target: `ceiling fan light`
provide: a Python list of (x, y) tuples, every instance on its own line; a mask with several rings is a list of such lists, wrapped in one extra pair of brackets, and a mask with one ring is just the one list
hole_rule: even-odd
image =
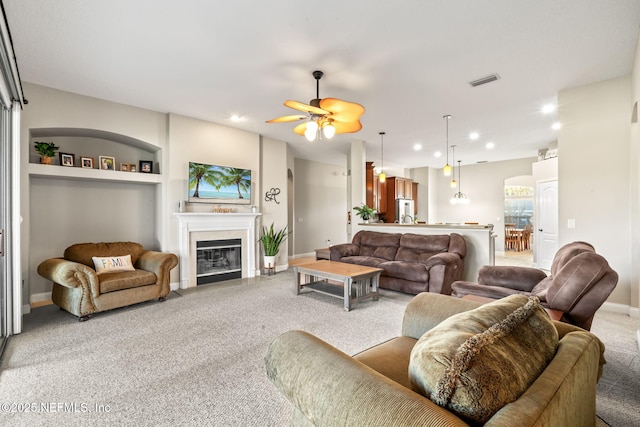
[(324, 125), (322, 131), (323, 129), (323, 136), (328, 139), (332, 139), (336, 132), (336, 128), (330, 123), (329, 123), (325, 125)]
[(318, 123), (314, 120), (309, 120), (311, 121), (307, 122), (305, 134), (308, 132), (317, 132), (318, 128)]
[(313, 142), (316, 138), (317, 133), (318, 132), (307, 129), (304, 134), (305, 137), (308, 141)]

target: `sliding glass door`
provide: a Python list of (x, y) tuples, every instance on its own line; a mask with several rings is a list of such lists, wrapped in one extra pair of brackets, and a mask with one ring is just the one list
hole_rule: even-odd
[(7, 276), (9, 270), (6, 265), (7, 258), (6, 254), (6, 235), (8, 227), (7, 221), (8, 199), (9, 194), (8, 187), (8, 179), (7, 175), (10, 146), (10, 141), (5, 138), (7, 125), (6, 120), (7, 118), (6, 109), (2, 108), (0, 115), (0, 127), (1, 131), (0, 138), (0, 356), (5, 345), (8, 334), (7, 328), (9, 323), (8, 315), (10, 314), (8, 295), (10, 281)]
[(20, 248), (20, 131), (20, 115), (22, 107), (25, 103), (9, 29), (6, 17), (0, 18), (0, 231), (0, 355), (9, 336), (22, 332), (22, 298)]

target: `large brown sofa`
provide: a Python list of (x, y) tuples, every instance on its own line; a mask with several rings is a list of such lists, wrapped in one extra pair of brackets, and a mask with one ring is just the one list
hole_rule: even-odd
[[(63, 309), (79, 317), (80, 322), (86, 320), (91, 314), (155, 299), (164, 300), (170, 291), (170, 271), (179, 264), (177, 255), (143, 249), (141, 244), (133, 242), (114, 242), (110, 243), (84, 243), (72, 245), (66, 249), (62, 258), (54, 258), (43, 261), (38, 267), (37, 271), (43, 277), (53, 282), (52, 301)], [(94, 257), (105, 259), (126, 257), (130, 255), (130, 262), (118, 271), (105, 269), (104, 273), (97, 272)]]
[[(282, 394), (288, 398), (294, 408), (292, 426), (463, 426), (476, 425), (509, 427), (546, 426), (583, 427), (596, 425), (595, 407), (597, 382), (602, 374), (604, 346), (595, 335), (569, 324), (551, 321), (535, 300), (529, 313), (520, 310), (531, 303), (530, 298), (518, 294), (483, 306), (476, 302), (427, 292), (417, 295), (406, 308), (401, 335), (351, 357), (305, 331), (288, 331), (273, 341), (266, 355), (266, 374)], [(477, 349), (473, 343), (485, 344), (479, 351), (464, 360), (468, 368), (452, 382), (444, 381), (445, 388), (453, 385), (455, 390), (448, 403), (439, 401), (440, 378), (447, 378), (447, 364), (461, 353)], [(427, 383), (438, 384), (432, 393), (421, 388)], [(429, 354), (435, 347), (446, 352)]]
[(464, 259), (466, 255), (466, 243), (463, 237), (455, 232), (448, 235), (423, 235), (408, 233), (386, 233), (362, 230), (353, 237), (352, 243), (331, 246), (330, 260), (380, 268), (382, 269), (379, 286), (385, 289), (389, 289), (411, 294), (417, 294), (425, 291), (449, 295), (451, 292), (451, 283), (462, 278), (464, 270)]

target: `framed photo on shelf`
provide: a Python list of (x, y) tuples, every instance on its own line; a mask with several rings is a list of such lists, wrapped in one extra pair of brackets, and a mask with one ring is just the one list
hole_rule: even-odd
[(137, 172), (137, 165), (133, 164), (129, 164), (129, 172)]
[(110, 156), (99, 156), (100, 169), (105, 170), (115, 170), (115, 158)]
[(88, 168), (93, 169), (94, 167), (94, 159), (91, 157), (82, 156), (80, 157), (81, 163), (81, 167), (84, 168)]
[(121, 163), (120, 167), (120, 171), (129, 172), (130, 168), (130, 165), (127, 163)]
[(153, 170), (152, 161), (139, 160), (139, 166), (140, 172), (145, 173), (153, 173)]
[(59, 154), (60, 158), (60, 165), (63, 166), (73, 167), (75, 162), (75, 158), (74, 154), (60, 152)]

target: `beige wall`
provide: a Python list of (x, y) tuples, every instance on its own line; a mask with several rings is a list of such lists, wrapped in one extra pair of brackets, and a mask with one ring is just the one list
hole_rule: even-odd
[[(287, 162), (288, 152), (286, 143), (280, 141), (267, 138), (263, 138), (261, 150), (261, 188), (254, 199), (256, 204), (260, 207), (259, 211), (262, 213), (261, 222), (262, 226), (268, 227), (273, 223), (276, 230), (281, 229), (288, 225), (288, 203)], [(288, 250), (290, 235), (281, 247), (276, 259), (276, 269), (279, 271), (288, 268)], [(272, 189), (278, 189), (279, 193), (274, 200), (267, 201), (265, 197), (266, 192)], [(257, 252), (260, 263), (262, 251)]]
[[(632, 307), (640, 307), (640, 130), (638, 124), (638, 105), (640, 102), (640, 36), (636, 45), (636, 52), (631, 80), (632, 88), (632, 96), (630, 101), (630, 105), (633, 113), (631, 118), (630, 141), (630, 155), (631, 173), (630, 177), (631, 183), (631, 212), (632, 230), (631, 228), (632, 239), (631, 264), (632, 262), (630, 298)], [(638, 330), (638, 344), (640, 348), (640, 327)], [(637, 317), (640, 317), (639, 312)]]
[(312, 253), (316, 248), (325, 248), (329, 239), (334, 244), (347, 242), (346, 224), (347, 220), (347, 172), (345, 167), (299, 159), (295, 159), (294, 179), (295, 205), (294, 231), (296, 256)]
[[(619, 281), (608, 302), (637, 306), (637, 301), (631, 301), (631, 244), (632, 240), (631, 201), (631, 188), (630, 179), (632, 170), (630, 158), (631, 80), (629, 76), (562, 91), (558, 95), (559, 119), (563, 126), (558, 135), (559, 165), (559, 245), (576, 240), (591, 242), (598, 252), (604, 256), (619, 275)], [(575, 228), (567, 228), (568, 219), (575, 219)]]

